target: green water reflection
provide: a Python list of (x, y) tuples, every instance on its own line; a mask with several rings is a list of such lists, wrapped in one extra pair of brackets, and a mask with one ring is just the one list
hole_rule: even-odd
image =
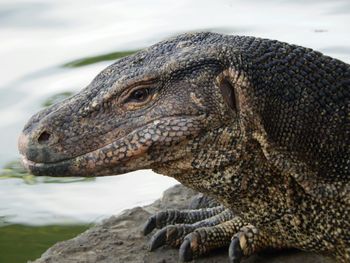
[(19, 179), (23, 180), (23, 182), (27, 184), (46, 183), (58, 183), (62, 184), (67, 183), (84, 182), (88, 182), (96, 180), (94, 177), (55, 177), (43, 176), (37, 177), (33, 175), (28, 173), (21, 165), (19, 160), (18, 160), (7, 163), (1, 171), (0, 169), (0, 180), (3, 179), (8, 179), (10, 178), (15, 179)]
[(19, 263), (26, 262), (29, 260), (33, 260), (37, 258), (51, 246), (57, 242), (60, 241), (69, 239), (86, 230), (90, 226), (86, 225), (58, 225), (42, 226), (38, 227), (34, 226), (14, 225), (9, 225), (7, 226), (0, 227), (0, 262), (5, 263)]
[(6, 179), (13, 178), (22, 179), (26, 182), (30, 184), (31, 184), (32, 180), (34, 180), (34, 176), (26, 172), (24, 168), (21, 165), (19, 161), (20, 160), (14, 160), (16, 161), (9, 162), (6, 164), (5, 164), (4, 168), (0, 170), (0, 180), (2, 179)]
[[(51, 246), (57, 242), (69, 239), (86, 230), (90, 225), (63, 225), (31, 226), (8, 223), (11, 216), (0, 216), (0, 263), (17, 263), (26, 262), (37, 258)], [(0, 181), (3, 179), (21, 179), (25, 184), (50, 183), (71, 183), (96, 180), (93, 178), (68, 178), (40, 177), (36, 177), (26, 172), (18, 160), (7, 163), (5, 166), (0, 172)]]
[(67, 63), (62, 66), (64, 67), (73, 68), (78, 67), (85, 66), (96, 63), (104, 61), (115, 60), (119, 59), (126, 56), (133, 54), (138, 51), (133, 50), (131, 51), (124, 51), (108, 53), (96, 56), (93, 56), (75, 60)]
[(52, 105), (69, 97), (73, 95), (74, 93), (70, 91), (66, 91), (64, 92), (58, 93), (51, 96), (45, 100), (42, 104), (43, 107), (47, 107)]

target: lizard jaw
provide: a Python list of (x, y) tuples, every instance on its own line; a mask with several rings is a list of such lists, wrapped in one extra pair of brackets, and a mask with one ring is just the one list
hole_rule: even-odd
[(32, 161), (26, 158), (26, 156), (22, 155), (22, 163), (25, 168), (35, 175), (40, 176), (82, 176), (86, 177), (93, 176), (104, 176), (121, 174), (140, 169), (148, 169), (152, 162), (147, 154), (148, 149), (152, 146), (157, 145), (168, 145), (182, 141), (191, 136), (197, 135), (200, 131), (201, 123), (205, 118), (204, 114), (199, 116), (169, 117), (155, 120), (148, 124), (137, 129), (123, 137), (113, 142), (95, 150), (76, 157), (55, 162), (41, 163)]

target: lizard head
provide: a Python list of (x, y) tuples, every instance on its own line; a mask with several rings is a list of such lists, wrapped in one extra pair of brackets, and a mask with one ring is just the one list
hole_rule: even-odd
[(210, 138), (221, 129), (224, 122), (228, 127), (234, 118), (234, 101), (230, 84), (220, 76), (226, 66), (224, 50), (215, 46), (215, 34), (199, 33), (195, 34), (185, 34), (157, 44), (135, 54), (121, 59), (98, 74), (88, 86), (77, 94), (63, 101), (53, 105), (35, 114), (25, 126), (19, 140), (19, 148), (25, 167), (36, 175), (67, 176), (100, 176), (120, 174), (140, 169), (153, 169), (160, 172), (168, 164), (179, 168), (193, 165), (192, 163), (200, 149), (209, 151)]

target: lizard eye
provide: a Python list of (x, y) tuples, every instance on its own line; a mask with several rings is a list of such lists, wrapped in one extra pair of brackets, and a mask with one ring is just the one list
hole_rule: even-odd
[(152, 91), (151, 87), (140, 87), (136, 89), (135, 89), (128, 94), (123, 101), (123, 104), (130, 109), (137, 109), (134, 107), (138, 107), (146, 105), (152, 98), (154, 94)]
[(127, 99), (126, 102), (143, 102), (147, 99), (150, 94), (150, 89), (148, 88), (140, 88), (142, 89), (138, 89), (132, 92)]

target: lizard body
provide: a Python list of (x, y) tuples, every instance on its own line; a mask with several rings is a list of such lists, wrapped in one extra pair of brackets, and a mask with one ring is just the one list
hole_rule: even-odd
[(180, 248), (180, 258), (185, 261), (209, 252), (214, 248), (230, 245), (229, 255), (231, 262), (238, 262), (241, 258), (269, 247), (280, 248), (293, 247), (334, 257), (340, 262), (350, 262), (350, 183), (350, 146), (350, 65), (307, 48), (272, 40), (240, 36), (228, 36), (211, 33), (194, 33), (181, 35), (154, 45), (133, 55), (121, 59), (104, 70), (81, 92), (34, 115), (25, 127), (19, 141), (20, 152), (24, 157), (23, 163), (33, 174), (59, 176), (101, 176), (119, 174), (140, 169), (149, 169), (175, 178), (184, 184), (216, 199), (226, 210), (215, 210), (217, 214), (189, 211), (186, 215), (177, 211), (174, 215), (182, 214), (168, 226), (168, 221), (164, 219), (170, 212), (152, 217), (146, 227), (146, 234), (154, 228), (162, 228), (152, 241), (151, 249), (166, 243)]

